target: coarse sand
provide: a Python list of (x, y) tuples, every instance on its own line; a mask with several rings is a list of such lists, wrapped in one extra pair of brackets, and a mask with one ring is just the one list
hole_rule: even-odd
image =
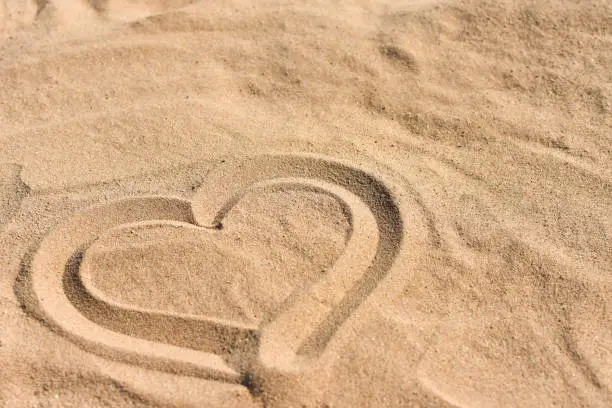
[(386, 1), (0, 0), (0, 407), (612, 407), (612, 2), (604, 0), (390, 0)]

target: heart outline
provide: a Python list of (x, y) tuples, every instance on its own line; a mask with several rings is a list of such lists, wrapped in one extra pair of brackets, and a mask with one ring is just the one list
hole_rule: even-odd
[[(390, 268), (402, 245), (404, 232), (402, 215), (388, 186), (369, 173), (333, 159), (314, 155), (261, 155), (238, 163), (223, 166), (214, 173), (211, 181), (199, 189), (191, 200), (160, 196), (129, 198), (87, 208), (54, 228), (42, 241), (31, 263), (32, 288), (45, 319), (64, 334), (94, 353), (156, 369), (238, 383), (243, 375), (231, 367), (217, 354), (134, 337), (108, 329), (86, 317), (67, 293), (74, 283), (66, 282), (67, 271), (75, 254), (102, 233), (116, 226), (160, 220), (212, 229), (217, 228), (225, 215), (252, 186), (276, 188), (280, 185), (306, 186), (333, 194), (350, 209), (352, 230), (345, 251), (327, 273), (267, 326), (261, 328), (258, 336), (252, 335), (258, 341), (254, 357), (263, 368), (281, 371), (297, 371), (319, 356), (334, 333), (375, 287)], [(310, 316), (311, 325), (292, 325), (288, 323), (314, 310), (316, 316)], [(348, 256), (361, 249), (361, 257), (357, 260)], [(344, 286), (338, 294), (333, 290), (338, 283)], [(357, 299), (347, 299), (349, 293), (358, 293)], [(253, 327), (242, 327), (246, 332), (253, 333)], [(352, 239), (356, 233), (361, 234), (358, 240)], [(358, 242), (354, 248), (350, 248), (351, 242)], [(287, 332), (287, 326), (298, 330)], [(360, 273), (355, 273), (353, 268), (362, 269)], [(217, 327), (225, 323), (216, 321)]]

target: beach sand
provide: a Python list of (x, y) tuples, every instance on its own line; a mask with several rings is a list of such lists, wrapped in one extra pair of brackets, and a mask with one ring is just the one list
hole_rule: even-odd
[(0, 2), (0, 407), (407, 407), (610, 407), (612, 398), (612, 3), (600, 0), (296, 1), (90, 0), (4, 0)]

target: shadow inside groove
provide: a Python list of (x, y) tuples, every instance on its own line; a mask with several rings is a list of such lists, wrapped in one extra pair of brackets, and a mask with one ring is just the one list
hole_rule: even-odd
[[(302, 344), (297, 351), (298, 354), (316, 358), (323, 350), (338, 329), (374, 290), (390, 269), (400, 249), (404, 233), (404, 226), (400, 211), (391, 193), (383, 183), (366, 173), (356, 169), (344, 168), (343, 174), (338, 174), (340, 180), (345, 181), (341, 184), (350, 190), (362, 199), (374, 214), (379, 229), (380, 239), (374, 260), (362, 277), (347, 291), (340, 304), (336, 306), (326, 318)], [(355, 177), (356, 173), (360, 177)]]

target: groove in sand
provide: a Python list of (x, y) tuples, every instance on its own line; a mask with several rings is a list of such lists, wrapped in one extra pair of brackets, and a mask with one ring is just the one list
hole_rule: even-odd
[[(293, 371), (320, 355), (335, 332), (371, 292), (391, 266), (400, 248), (403, 235), (403, 224), (400, 211), (388, 187), (375, 177), (354, 167), (316, 156), (265, 155), (252, 158), (233, 165), (225, 165), (212, 174), (208, 182), (197, 191), (192, 201), (162, 196), (128, 198), (88, 208), (56, 227), (44, 238), (31, 263), (32, 288), (44, 317), (64, 334), (94, 353), (156, 369), (234, 382), (238, 382), (253, 363), (277, 371)], [(219, 234), (224, 217), (246, 192), (255, 189), (297, 189), (326, 193), (334, 197), (345, 207), (351, 228), (346, 248), (336, 262), (318, 281), (292, 295), (272, 321), (256, 327), (219, 319), (139, 308), (115, 302), (93, 287), (86, 262), (81, 262), (91, 244), (106, 233), (145, 224), (168, 224), (176, 227), (206, 229), (211, 234)], [(221, 357), (225, 351), (238, 356), (237, 369)]]

